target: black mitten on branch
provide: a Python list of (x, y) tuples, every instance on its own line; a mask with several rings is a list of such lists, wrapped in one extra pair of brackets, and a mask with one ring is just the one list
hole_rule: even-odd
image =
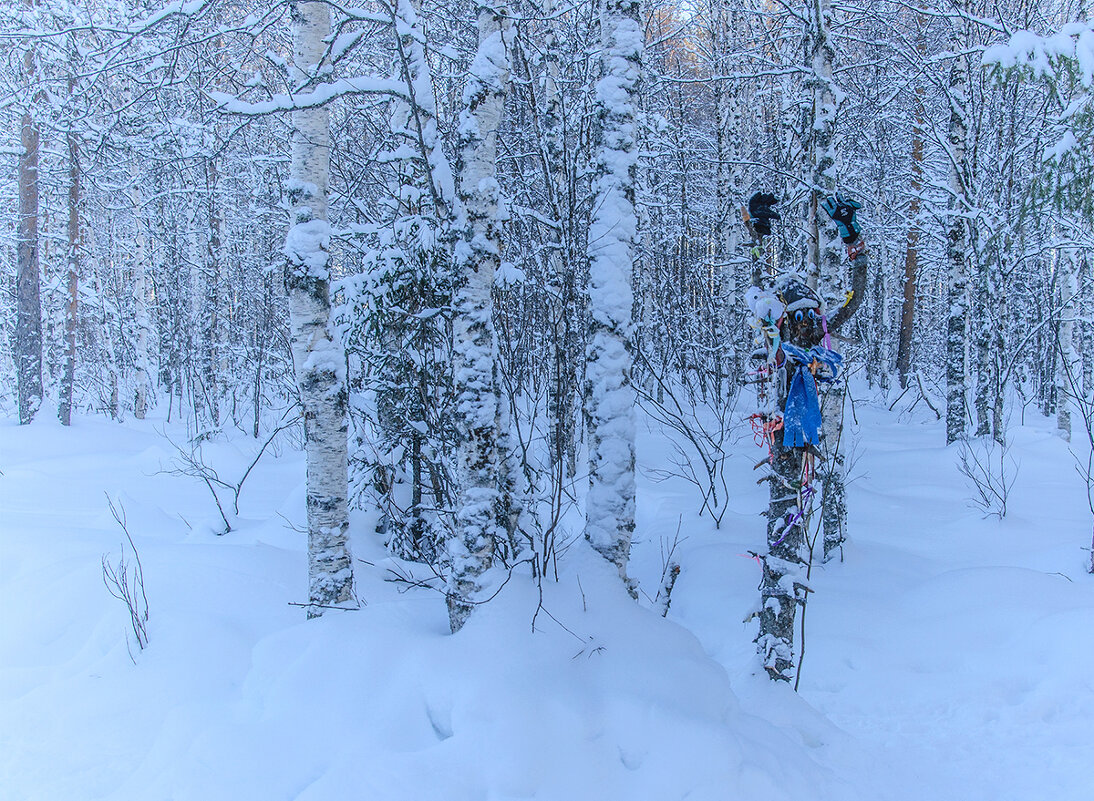
[(779, 199), (773, 194), (761, 192), (757, 192), (750, 199), (748, 205), (749, 216), (752, 222), (752, 228), (759, 236), (765, 236), (771, 234), (771, 221), (781, 219), (779, 214), (771, 208)]

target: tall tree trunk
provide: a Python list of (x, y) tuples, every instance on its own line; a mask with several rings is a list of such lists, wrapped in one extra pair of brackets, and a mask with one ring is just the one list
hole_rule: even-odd
[(134, 240), (135, 246), (133, 276), (134, 319), (136, 334), (134, 361), (135, 375), (134, 415), (136, 419), (144, 419), (147, 413), (150, 396), (153, 392), (150, 367), (149, 344), (149, 336), (151, 329), (148, 312), (148, 277), (151, 267), (149, 262), (150, 256), (146, 232), (146, 222), (142, 210), (143, 204), (140, 191), (134, 188), (129, 192), (133, 206), (135, 235)]
[[(745, 90), (744, 83), (721, 78), (714, 83), (715, 101), (715, 135), (717, 159), (715, 178), (716, 212), (715, 252), (721, 298), (719, 312), (728, 322), (725, 338), (729, 350), (724, 370), (735, 385), (739, 385), (743, 368), (740, 350), (737, 343), (744, 340), (744, 331), (739, 321), (743, 318), (739, 311), (743, 305), (743, 293), (735, 259), (740, 235), (738, 208), (742, 195), (739, 172), (736, 162), (742, 134), (742, 94)], [(740, 22), (736, 13), (720, 3), (715, 6), (711, 35), (714, 52), (713, 66), (719, 76), (729, 75), (731, 33)]]
[(632, 315), (634, 262), (638, 235), (635, 205), (638, 156), (636, 115), (644, 47), (638, 0), (604, 0), (602, 22), (602, 77), (596, 88), (597, 111), (601, 127), (594, 192), (593, 214), (589, 234), (590, 285), (590, 333), (586, 359), (586, 408), (589, 430), (590, 485), (586, 503), (586, 537), (597, 551), (614, 564), (631, 593), (635, 593), (626, 572), (635, 520), (635, 393), (632, 385), (633, 335)]
[(447, 592), (451, 631), (460, 630), (470, 614), (479, 587), (479, 577), (491, 566), (496, 546), (504, 537), (500, 522), (507, 507), (499, 490), (501, 459), (499, 455), (497, 347), (492, 318), (492, 286), (502, 251), (499, 214), (500, 188), (496, 178), (497, 134), (504, 110), (510, 72), (506, 40), (511, 30), (507, 7), (478, 6), (479, 45), (464, 94), (464, 109), (461, 114), (458, 165), (460, 216), (457, 225), (461, 239), (457, 246), (457, 284), (454, 327), (456, 378), (456, 531), (447, 548), (451, 563)]
[(219, 378), (224, 366), (220, 364), (220, 323), (219, 319), (220, 287), (223, 278), (222, 227), (221, 213), (217, 197), (218, 185), (218, 172), (215, 157), (210, 156), (204, 160), (209, 232), (205, 257), (201, 271), (204, 294), (202, 300), (202, 321), (203, 327), (201, 361), (201, 382), (205, 390), (212, 422), (215, 426), (220, 424), (220, 401)]
[(1084, 254), (1081, 261), (1081, 268), (1079, 272), (1081, 279), (1079, 310), (1082, 316), (1080, 331), (1081, 332), (1082, 360), (1081, 371), (1083, 391), (1087, 397), (1094, 397), (1094, 273), (1090, 257)]
[(807, 83), (812, 90), (812, 102), (807, 108), (803, 137), (807, 144), (805, 154), (808, 161), (806, 168), (811, 189), (807, 202), (807, 262), (811, 285), (828, 301), (837, 298), (841, 284), (842, 263), (839, 252), (827, 247), (820, 215), (819, 203), (824, 197), (835, 193), (837, 185), (835, 157), (836, 145), (836, 101), (832, 78), (835, 54), (830, 36), (830, 0), (809, 0), (806, 36), (810, 73)]
[[(806, 595), (804, 552), (806, 520), (811, 504), (810, 489), (803, 488), (803, 449), (783, 446), (783, 433), (781, 429), (774, 433), (771, 445), (772, 456), (771, 497), (767, 512), (767, 532), (768, 554), (762, 559), (761, 602), (759, 611), (760, 631), (756, 641), (765, 669), (772, 680), (789, 681), (794, 675), (796, 663), (794, 650), (796, 613), (798, 605), (804, 603)], [(777, 392), (777, 402), (780, 408), (785, 405), (787, 380), (783, 380)]]
[(68, 223), (67, 282), (67, 303), (65, 317), (63, 373), (60, 388), (58, 415), (62, 425), (71, 425), (71, 418), (76, 359), (76, 339), (79, 304), (79, 269), (82, 244), (80, 234), (80, 181), (79, 144), (74, 132), (69, 131), (66, 137), (69, 161)]
[(997, 324), (995, 319), (996, 311), (994, 307), (992, 265), (990, 261), (982, 261), (977, 258), (975, 290), (971, 310), (972, 318), (977, 321), (973, 335), (973, 346), (975, 350), (974, 366), (976, 378), (974, 394), (974, 406), (976, 421), (976, 437), (991, 435), (992, 361), (991, 347), (993, 338), (992, 327)]
[[(915, 91), (915, 119), (912, 129), (911, 160), (911, 196), (908, 207), (907, 218), (908, 228), (906, 238), (900, 330), (898, 339), (897, 368), (901, 388), (906, 390), (912, 366), (912, 357), (915, 328), (916, 295), (919, 258), (921, 193), (923, 188), (924, 160), (924, 100), (925, 89), (920, 82)], [(923, 55), (926, 46), (921, 43), (918, 47)]]
[[(968, 207), (967, 115), (968, 69), (967, 56), (963, 53), (965, 36), (954, 35), (955, 55), (951, 67), (947, 96), (950, 109), (947, 140), (950, 163), (948, 222), (948, 261), (949, 265), (946, 358), (947, 409), (946, 417), (947, 444), (962, 439), (966, 431), (967, 405), (966, 345), (969, 310), (967, 265), (969, 241), (968, 227), (965, 217)], [(963, 31), (967, 23), (963, 19), (955, 23)]]
[[(325, 606), (349, 602), (353, 597), (353, 567), (348, 545), (347, 398), (344, 355), (329, 327), (330, 307), (327, 200), (330, 153), (329, 111), (323, 107), (292, 112), (292, 159), (289, 195), (292, 216), (286, 242), (286, 286), (289, 297), (292, 351), (304, 417), (307, 454), (307, 512), (308, 518), (309, 618), (321, 615)], [(320, 2), (296, 2), (291, 6), (293, 49), (292, 80), (299, 86), (324, 72), (322, 63), (331, 29), (329, 6)]]
[[(810, 0), (806, 34), (807, 50), (811, 71), (809, 81), (813, 95), (805, 126), (804, 136), (809, 145), (808, 152), (811, 188), (807, 205), (807, 259), (811, 284), (824, 299), (828, 308), (838, 308), (841, 299), (844, 269), (840, 249), (832, 247), (822, 225), (819, 203), (823, 197), (834, 194), (837, 186), (835, 155), (836, 149), (836, 97), (832, 79), (835, 55), (830, 35), (831, 0)], [(828, 388), (823, 409), (822, 450), (825, 462), (821, 472), (822, 500), (823, 552), (826, 562), (840, 549), (845, 539), (846, 517), (844, 457), (841, 451), (845, 383), (841, 377)]]
[(1079, 307), (1079, 291), (1077, 271), (1078, 255), (1069, 249), (1061, 254), (1059, 264), (1060, 286), (1062, 297), (1058, 327), (1059, 360), (1057, 364), (1057, 427), (1063, 439), (1070, 442), (1072, 433), (1071, 422), (1072, 396), (1080, 389), (1080, 376), (1074, 347), (1076, 331), (1075, 320)]
[[(41, 405), (43, 393), (42, 370), (42, 316), (41, 312), (38, 221), (39, 213), (39, 130), (29, 107), (22, 115), (20, 129), (22, 150), (18, 159), (19, 216), (18, 221), (16, 299), (17, 306), (14, 345), (18, 390), (18, 411), (20, 424), (28, 424), (33, 420)], [(36, 66), (34, 49), (29, 47), (24, 55), (24, 81), (28, 88), (34, 85)]]

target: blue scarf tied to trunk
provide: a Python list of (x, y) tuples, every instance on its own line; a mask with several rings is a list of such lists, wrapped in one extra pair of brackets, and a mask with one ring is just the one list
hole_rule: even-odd
[[(835, 379), (843, 357), (836, 352), (818, 345), (807, 351), (784, 341), (782, 348), (787, 357), (797, 363), (798, 367), (794, 374), (788, 389), (783, 418), (784, 429), (783, 442), (784, 447), (804, 447), (808, 444), (818, 445), (820, 428), (822, 422), (819, 399), (816, 383), (817, 379), (829, 383)], [(820, 364), (816, 377), (807, 367), (815, 361)]]

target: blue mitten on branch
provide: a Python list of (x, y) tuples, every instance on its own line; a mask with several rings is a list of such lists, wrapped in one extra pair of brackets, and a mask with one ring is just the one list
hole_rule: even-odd
[(840, 237), (844, 243), (851, 244), (859, 238), (861, 228), (855, 217), (856, 210), (861, 208), (861, 203), (851, 199), (846, 199), (839, 194), (825, 198), (821, 205), (836, 224)]

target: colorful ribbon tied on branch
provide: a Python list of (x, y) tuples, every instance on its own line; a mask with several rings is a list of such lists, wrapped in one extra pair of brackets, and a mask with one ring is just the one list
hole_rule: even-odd
[(798, 367), (789, 386), (783, 417), (784, 431), (782, 444), (786, 447), (804, 447), (808, 444), (819, 446), (819, 434), (822, 421), (816, 381), (830, 382), (835, 380), (843, 356), (818, 344), (808, 351), (784, 341), (782, 348), (787, 357), (797, 363)]

